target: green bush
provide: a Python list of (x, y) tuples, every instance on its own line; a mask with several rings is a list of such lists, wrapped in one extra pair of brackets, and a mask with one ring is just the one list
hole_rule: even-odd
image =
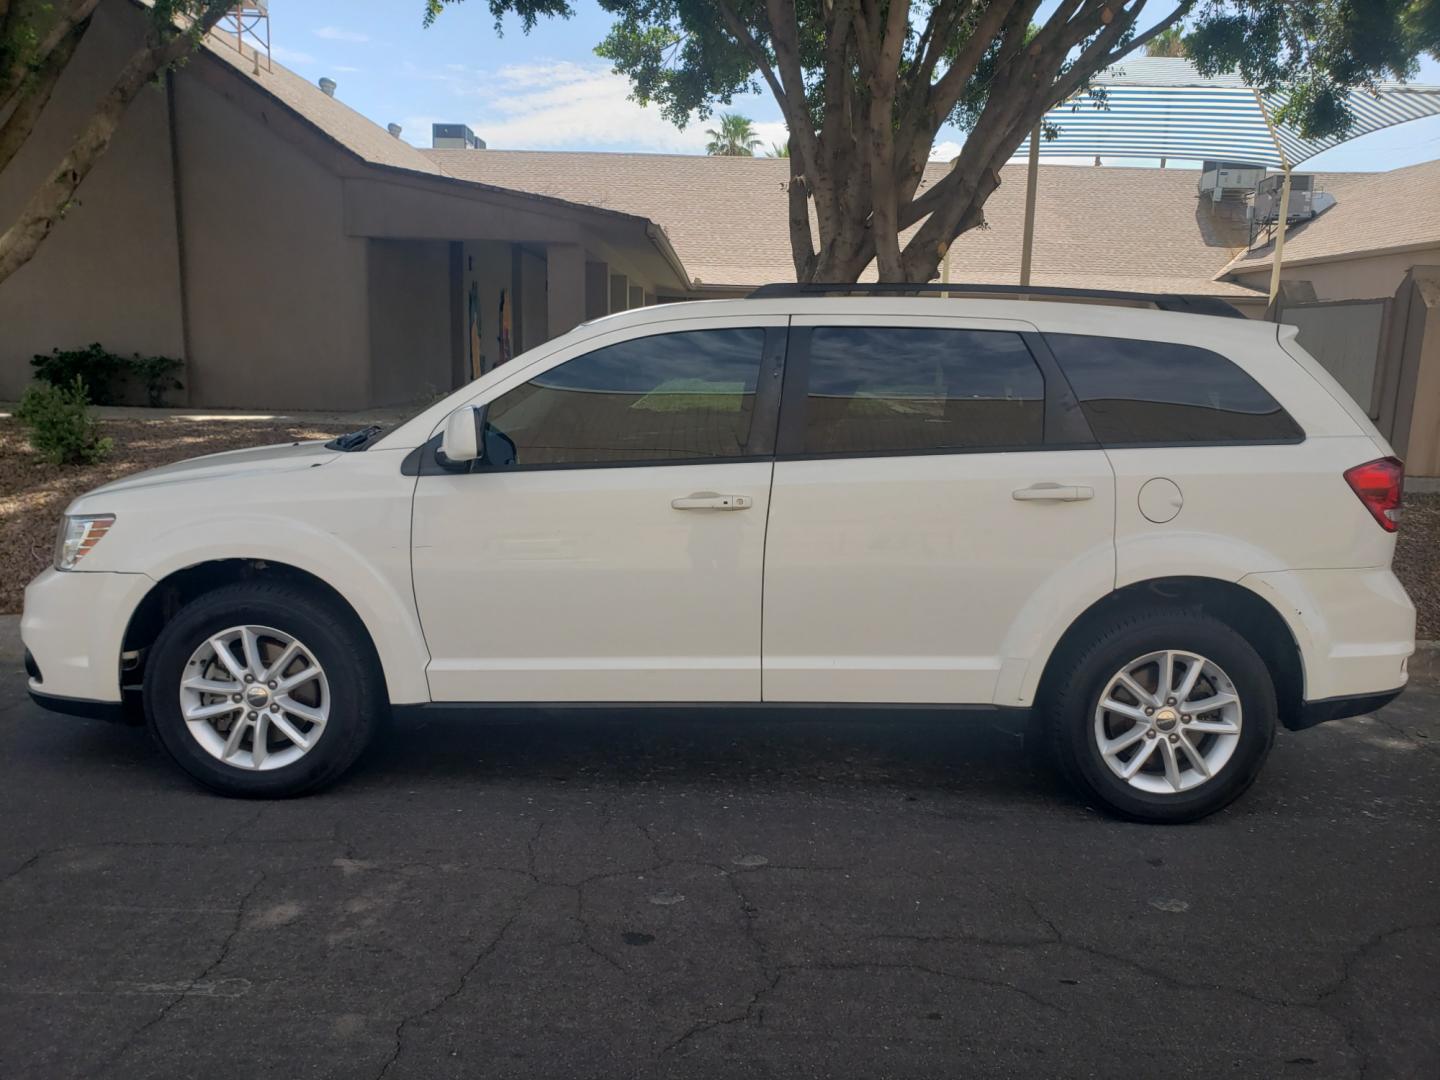
[(77, 378), (83, 381), (88, 403), (106, 405), (115, 404), (118, 396), (117, 385), (126, 368), (126, 360), (107, 351), (97, 342), (83, 349), (67, 350), (54, 349), (49, 356), (35, 355), (32, 361), (36, 379), (62, 389), (71, 386)]
[(28, 387), (16, 412), (17, 419), (27, 427), (31, 446), (46, 460), (59, 465), (93, 464), (105, 457), (113, 446), (112, 439), (99, 437), (95, 420), (92, 416), (85, 381), (77, 374), (67, 388), (45, 382), (34, 382)]
[(164, 406), (167, 391), (184, 388), (177, 375), (182, 366), (182, 360), (160, 356), (143, 357), (137, 353), (128, 358), (110, 352), (97, 342), (82, 349), (66, 350), (54, 349), (50, 355), (35, 355), (32, 362), (36, 378), (57, 387), (69, 387), (78, 376), (84, 383), (89, 403), (99, 405), (121, 404), (128, 395), (126, 391), (136, 382), (143, 389), (146, 404), (152, 407)]

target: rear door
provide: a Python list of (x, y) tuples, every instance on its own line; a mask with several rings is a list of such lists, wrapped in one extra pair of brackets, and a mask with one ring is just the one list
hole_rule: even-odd
[(1107, 458), (1097, 447), (1033, 325), (1017, 321), (934, 317), (887, 324), (860, 317), (796, 317), (792, 322), (766, 547), (762, 669), (766, 701), (938, 703), (991, 703), (1007, 663), (1022, 673), (1029, 657), (1014, 642), (1017, 626), (1046, 605), (1047, 590), (1103, 594), (1113, 587), (1114, 480)]

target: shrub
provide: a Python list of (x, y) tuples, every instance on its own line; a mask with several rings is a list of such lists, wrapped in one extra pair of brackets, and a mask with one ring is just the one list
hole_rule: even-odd
[(98, 343), (93, 343), (86, 348), (62, 351), (56, 347), (49, 356), (35, 355), (32, 362), (36, 378), (55, 387), (62, 388), (70, 387), (77, 378), (82, 380), (89, 403), (105, 405), (115, 404), (117, 400), (117, 383), (125, 371), (126, 361), (121, 357), (107, 351)]
[(142, 357), (136, 353), (128, 363), (130, 370), (139, 380), (145, 389), (147, 406), (160, 407), (165, 406), (165, 396), (168, 391), (183, 389), (183, 384), (176, 376), (183, 362), (178, 359), (161, 356)]
[(69, 387), (77, 376), (82, 380), (90, 403), (100, 405), (119, 404), (132, 394), (125, 393), (136, 383), (143, 389), (145, 404), (152, 407), (164, 406), (166, 392), (183, 388), (183, 383), (176, 377), (184, 362), (174, 358), (133, 354), (128, 358), (110, 352), (97, 342), (82, 349), (66, 350), (54, 349), (50, 355), (35, 355), (32, 362), (36, 378), (57, 387)]
[(27, 389), (16, 413), (17, 418), (27, 427), (31, 446), (47, 461), (62, 465), (91, 464), (99, 461), (109, 452), (113, 444), (112, 439), (99, 437), (95, 419), (91, 414), (86, 384), (78, 374), (67, 387), (56, 386), (48, 382), (33, 382)]

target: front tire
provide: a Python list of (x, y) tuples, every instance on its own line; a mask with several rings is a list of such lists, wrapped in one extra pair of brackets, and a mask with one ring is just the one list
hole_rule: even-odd
[(1140, 611), (1116, 620), (1091, 640), (1066, 655), (1048, 688), (1046, 703), (1053, 757), (1073, 786), (1107, 810), (1130, 820), (1163, 823), (1192, 822), (1217, 811), (1238, 798), (1256, 778), (1274, 741), (1277, 711), (1274, 684), (1264, 663), (1247, 641), (1228, 625), (1199, 612)]
[(373, 647), (354, 617), (313, 591), (285, 582), (248, 582), (219, 588), (190, 602), (165, 626), (151, 650), (144, 677), (144, 706), (148, 726), (161, 747), (190, 777), (211, 790), (238, 797), (281, 798), (311, 793), (339, 779), (361, 755), (386, 715), (386, 697)]

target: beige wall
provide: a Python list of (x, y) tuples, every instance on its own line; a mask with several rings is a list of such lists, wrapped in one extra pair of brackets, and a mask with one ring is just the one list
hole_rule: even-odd
[(341, 180), (300, 148), (268, 131), (264, 121), (229, 101), (206, 81), (177, 78), (176, 110), (190, 335), (192, 402), (199, 405), (347, 409), (371, 404), (365, 239), (344, 235)]
[[(1387, 298), (1393, 296), (1409, 270), (1414, 266), (1440, 264), (1440, 247), (1398, 254), (1351, 258), (1327, 262), (1283, 267), (1282, 281), (1308, 281), (1313, 285), (1318, 300)], [(1268, 291), (1270, 275), (1268, 267), (1263, 273), (1243, 275), (1237, 279), (1239, 283)]]
[[(145, 88), (131, 106), (108, 151), (80, 187), (76, 203), (49, 236), (33, 260), (0, 285), (0, 399), (17, 399), (31, 375), (31, 355), (98, 342), (116, 352), (183, 357), (184, 351), (165, 87)], [(33, 136), (0, 178), (0, 223), (12, 221), (42, 178), (58, 163), (75, 132), (130, 53), (143, 40), (140, 13), (126, 4), (102, 4)]]
[(370, 402), (376, 405), (423, 403), (451, 389), (451, 307), (449, 243), (438, 241), (370, 240), (368, 254), (371, 363)]

